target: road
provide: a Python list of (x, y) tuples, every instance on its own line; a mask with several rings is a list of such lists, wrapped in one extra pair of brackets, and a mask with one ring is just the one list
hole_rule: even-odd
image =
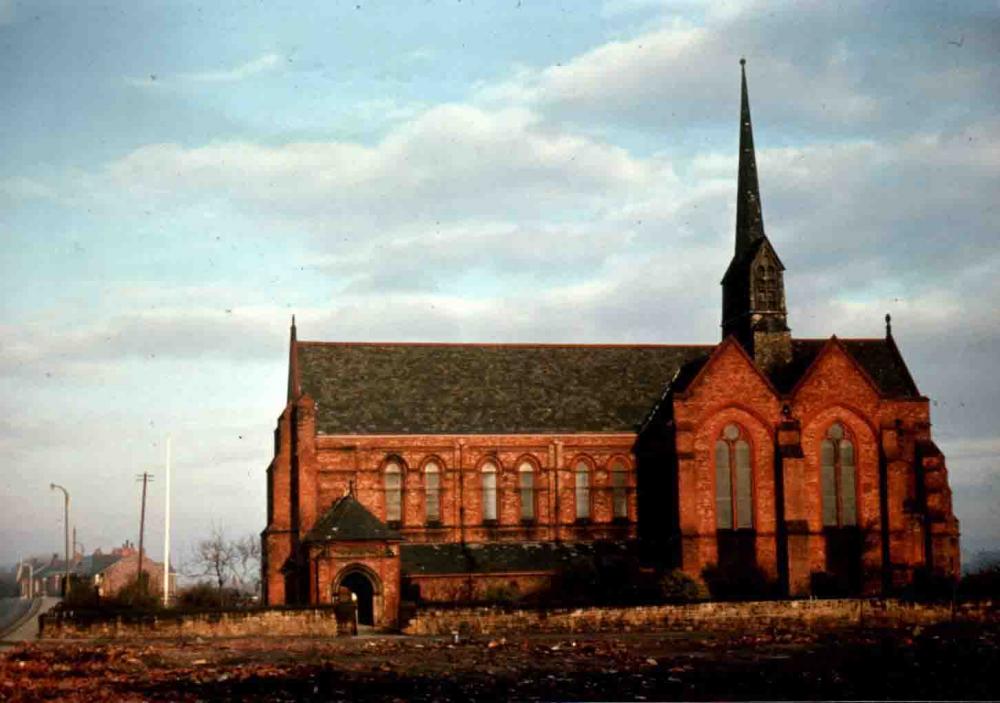
[(6, 598), (0, 599), (0, 646), (23, 642), (33, 641), (37, 639), (38, 629), (38, 617), (60, 602), (60, 598), (52, 597), (42, 597), (34, 599)]

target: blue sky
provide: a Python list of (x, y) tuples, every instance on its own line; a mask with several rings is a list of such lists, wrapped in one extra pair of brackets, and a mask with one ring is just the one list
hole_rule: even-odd
[[(766, 228), (786, 264), (791, 326), (797, 336), (879, 336), (886, 311), (921, 390), (932, 398), (935, 437), (947, 453), (966, 552), (996, 546), (1000, 389), (996, 373), (998, 240), (1000, 11), (996, 3), (535, 2), (531, 0), (313, 3), (84, 3), (0, 0), (0, 326), (0, 400), (4, 407), (0, 445), (0, 561), (61, 548), (61, 504), (48, 482), (69, 487), (80, 540), (89, 549), (135, 538), (138, 492), (133, 475), (162, 463), (164, 436), (174, 435), (176, 539), (181, 555), (215, 523), (234, 536), (261, 530), (273, 422), (283, 404), (288, 317), (296, 312), (302, 337), (310, 339), (619, 342), (710, 342), (718, 337), (720, 278), (732, 249), (740, 57), (747, 57)], [(159, 554), (162, 483), (151, 490), (151, 544)]]

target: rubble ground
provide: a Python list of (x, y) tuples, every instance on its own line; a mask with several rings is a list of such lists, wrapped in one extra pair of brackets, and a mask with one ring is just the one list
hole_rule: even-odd
[(421, 701), (462, 700), (878, 699), (995, 699), (999, 697), (998, 624), (951, 623), (929, 627), (708, 633), (696, 632), (549, 635), (532, 634), (466, 638), (456, 643), (447, 638), (386, 636), (328, 639), (298, 637), (124, 641), (45, 641), (11, 649), (0, 655), (0, 701), (392, 700)]

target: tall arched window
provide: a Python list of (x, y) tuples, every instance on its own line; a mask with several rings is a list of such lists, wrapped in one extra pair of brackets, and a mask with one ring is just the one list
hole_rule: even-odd
[(494, 522), (497, 520), (497, 468), (495, 464), (488, 462), (481, 467), (482, 513), (483, 522), (489, 521)]
[(386, 514), (386, 522), (401, 522), (402, 486), (401, 466), (395, 461), (389, 461), (384, 468), (384, 479)]
[(734, 424), (729, 424), (723, 429), (721, 437), (716, 441), (716, 512), (718, 529), (751, 529), (753, 525), (752, 475), (750, 447), (740, 427)]
[(431, 461), (426, 464), (424, 470), (425, 510), (425, 518), (428, 523), (435, 523), (440, 522), (440, 469), (436, 462)]
[(847, 435), (844, 426), (838, 422), (831, 425), (821, 443), (821, 478), (823, 525), (829, 527), (855, 526), (857, 522), (855, 451), (853, 443)]
[(518, 472), (520, 503), (520, 517), (522, 521), (533, 521), (535, 518), (535, 497), (534, 474), (534, 467), (530, 462), (526, 461), (519, 466)]
[(581, 459), (577, 461), (574, 471), (575, 503), (576, 517), (578, 520), (589, 519), (591, 514), (590, 499), (590, 466), (585, 460)]
[(612, 503), (614, 519), (626, 519), (628, 514), (627, 497), (627, 469), (622, 461), (619, 459), (613, 463), (611, 470)]

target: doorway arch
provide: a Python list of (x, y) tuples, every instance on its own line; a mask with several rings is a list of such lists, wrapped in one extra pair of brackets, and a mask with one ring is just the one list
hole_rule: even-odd
[(375, 572), (361, 564), (354, 564), (343, 569), (334, 582), (333, 589), (335, 596), (346, 591), (356, 597), (357, 616), (359, 625), (374, 626), (380, 624), (381, 618), (382, 592), (381, 583)]

